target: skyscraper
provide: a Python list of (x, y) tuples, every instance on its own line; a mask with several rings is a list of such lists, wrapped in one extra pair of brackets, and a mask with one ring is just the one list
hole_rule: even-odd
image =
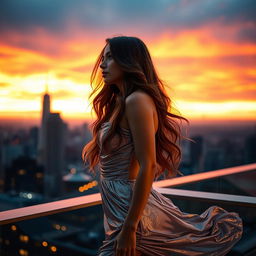
[(46, 86), (46, 91), (43, 97), (42, 115), (41, 120), (41, 125), (39, 134), (39, 138), (37, 160), (39, 164), (43, 166), (44, 172), (44, 194), (46, 198), (54, 197), (62, 195), (63, 191), (63, 179), (65, 167), (64, 157), (65, 147), (65, 135), (67, 130), (67, 126), (62, 120), (59, 113), (51, 113), (50, 108), (50, 97)]
[(47, 119), (50, 113), (50, 96), (48, 93), (48, 89), (46, 85), (46, 91), (43, 97), (42, 111), (41, 124), (40, 130), (39, 133), (39, 138), (38, 149), (37, 160), (39, 164), (44, 165), (45, 163), (45, 145), (46, 137), (45, 139), (46, 133), (46, 125)]
[(67, 128), (65, 124), (62, 120), (59, 113), (50, 113), (47, 119), (46, 124), (46, 139), (45, 144), (46, 154), (45, 152), (46, 160), (45, 164), (44, 185), (44, 192), (45, 196), (49, 198), (51, 197), (55, 197), (63, 195), (64, 189), (64, 184), (63, 179), (65, 167), (65, 160), (64, 156), (65, 150), (65, 136)]

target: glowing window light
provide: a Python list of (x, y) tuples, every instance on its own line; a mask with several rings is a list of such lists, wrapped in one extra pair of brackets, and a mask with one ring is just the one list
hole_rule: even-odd
[(58, 231), (60, 229), (60, 225), (58, 224), (56, 224), (55, 227)]
[(28, 242), (29, 241), (29, 237), (26, 235), (21, 235), (19, 236), (20, 240), (20, 241), (24, 242)]
[(67, 229), (67, 227), (65, 226), (61, 226), (61, 230), (64, 231), (68, 230)]
[(51, 246), (50, 249), (52, 252), (56, 252), (57, 250), (57, 248), (55, 246)]
[(40, 179), (43, 178), (43, 174), (39, 172), (36, 173), (36, 178)]
[(12, 225), (11, 228), (12, 231), (16, 231), (17, 229), (18, 228), (14, 225)]
[(48, 246), (48, 243), (45, 241), (43, 241), (42, 244), (45, 248), (46, 247)]
[(29, 255), (27, 250), (21, 249), (19, 249), (19, 254), (23, 256), (28, 256)]
[(18, 174), (21, 175), (22, 175), (26, 174), (26, 170), (22, 169), (20, 169), (19, 171), (18, 169)]
[(30, 241), (29, 240), (29, 237), (26, 235), (23, 236), (23, 241), (26, 242)]

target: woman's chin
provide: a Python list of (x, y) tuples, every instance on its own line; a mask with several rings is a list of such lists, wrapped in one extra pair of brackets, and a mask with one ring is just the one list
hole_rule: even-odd
[(111, 80), (104, 78), (105, 85), (106, 84), (112, 84)]

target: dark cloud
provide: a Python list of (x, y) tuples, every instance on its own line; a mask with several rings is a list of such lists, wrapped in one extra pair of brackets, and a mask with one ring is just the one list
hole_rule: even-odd
[[(128, 1), (112, 0), (63, 0), (59, 1), (47, 0), (38, 1), (32, 0), (1, 0), (0, 11), (0, 43), (11, 46), (24, 49), (28, 49), (42, 54), (48, 56), (61, 58), (63, 54), (75, 54), (67, 47), (66, 42), (77, 41), (85, 43), (92, 41), (91, 38), (95, 41), (102, 41), (102, 38), (117, 35), (135, 35), (150, 39), (168, 31), (173, 35), (189, 29), (198, 29), (209, 26), (210, 40), (213, 38), (219, 41), (235, 42), (240, 43), (256, 43), (256, 1), (252, 0), (240, 1), (242, 0), (195, 0), (191, 1), (183, 0), (152, 0), (142, 1), (132, 0)], [(5, 71), (12, 73), (16, 68), (5, 67)], [(39, 65), (37, 70), (41, 71), (46, 67)], [(1, 55), (5, 54), (0, 52), (0, 57), (9, 57)], [(229, 34), (229, 26), (233, 28)], [(215, 27), (211, 26), (213, 23), (218, 25)], [(24, 70), (21, 67), (20, 74)]]
[[(93, 29), (117, 29), (128, 28), (135, 24), (134, 29), (143, 29), (149, 32), (156, 32), (163, 29), (169, 28), (174, 31), (181, 29), (192, 28), (207, 24), (218, 19), (221, 23), (230, 24), (248, 22), (256, 22), (256, 1), (252, 0), (240, 1), (242, 0), (195, 0), (191, 1), (179, 0), (161, 0), (157, 1), (153, 0), (142, 1), (132, 0), (128, 1), (112, 0), (99, 0), (95, 1), (73, 0), (52, 1), (52, 0), (37, 1), (31, 0), (1, 0), (0, 23), (0, 31), (10, 30), (29, 31), (36, 27), (41, 27), (59, 33), (67, 32), (69, 28), (70, 22), (78, 25)], [(250, 30), (246, 34), (249, 40)]]
[(256, 20), (255, 12), (256, 8), (256, 2), (253, 0), (242, 1), (238, 0), (228, 0), (224, 1), (220, 0), (198, 0), (194, 1), (178, 1), (176, 6), (171, 7), (171, 11), (170, 16), (168, 20), (174, 25), (177, 21), (177, 26), (182, 27), (196, 27), (215, 20), (227, 25), (230, 24), (246, 22), (251, 21), (255, 22)]
[[(249, 28), (244, 28), (238, 31), (236, 35), (236, 41), (239, 42), (243, 43), (246, 42), (252, 42), (256, 43), (256, 22), (254, 23), (252, 23)], [(255, 17), (256, 15), (256, 10), (255, 12)]]
[(31, 29), (35, 27), (43, 27), (52, 30), (60, 29), (65, 23), (65, 15), (64, 15), (67, 10), (67, 1), (51, 1), (47, 0), (43, 1), (23, 0), (24, 1), (8, 0), (1, 0), (0, 22), (0, 26), (1, 30), (13, 29), (20, 31), (26, 31)]

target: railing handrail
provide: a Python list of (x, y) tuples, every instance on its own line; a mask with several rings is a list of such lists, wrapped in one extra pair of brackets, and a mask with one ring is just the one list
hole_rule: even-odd
[(199, 182), (197, 181), (207, 180), (223, 176), (225, 176), (240, 173), (251, 171), (256, 169), (256, 163), (252, 163), (254, 164), (250, 164), (233, 167), (226, 168), (212, 171), (198, 173), (184, 176), (172, 179), (161, 180), (159, 181), (154, 182), (154, 186), (159, 187), (166, 187), (182, 185), (190, 183)]
[[(101, 204), (102, 200), (99, 192), (94, 194), (88, 195), (61, 200), (29, 206), (5, 211), (0, 212), (0, 224), (8, 224), (20, 221), (64, 212), (83, 208), (95, 205)], [(234, 167), (201, 173), (189, 175), (183, 177), (179, 177), (166, 180), (158, 181), (153, 182), (153, 187), (157, 190), (161, 188), (187, 184), (190, 183), (214, 178), (222, 176), (250, 171), (256, 169), (256, 163), (246, 165)], [(189, 198), (193, 194), (193, 198), (200, 200), (204, 200), (203, 194), (208, 201), (226, 201), (221, 199), (221, 197), (226, 194), (203, 192), (199, 192), (188, 190), (182, 190), (178, 189), (174, 190), (169, 190), (166, 188), (162, 190), (163, 194), (167, 194), (181, 198)], [(255, 201), (252, 201), (253, 197), (249, 197), (243, 196), (239, 200), (239, 196), (233, 195), (227, 195), (230, 197), (226, 197), (230, 203), (243, 204), (243, 200), (244, 201), (255, 207)], [(208, 197), (207, 197), (205, 193), (208, 193)], [(231, 200), (230, 196), (234, 196)], [(220, 197), (216, 196), (220, 194)]]
[(210, 192), (194, 191), (181, 189), (165, 188), (157, 188), (159, 187), (155, 188), (159, 193), (171, 196), (172, 199), (176, 198), (177, 199), (184, 199), (188, 200), (190, 199), (202, 201), (206, 201), (212, 203), (222, 203), (234, 205), (237, 205), (245, 207), (251, 207), (256, 208), (256, 197), (250, 196), (245, 196), (229, 194), (219, 193)]
[(0, 225), (34, 218), (41, 217), (58, 213), (75, 210), (91, 206), (101, 204), (102, 200), (101, 199), (100, 193), (94, 193), (94, 194), (82, 196), (66, 199), (45, 203), (14, 209), (4, 211), (0, 212)]

